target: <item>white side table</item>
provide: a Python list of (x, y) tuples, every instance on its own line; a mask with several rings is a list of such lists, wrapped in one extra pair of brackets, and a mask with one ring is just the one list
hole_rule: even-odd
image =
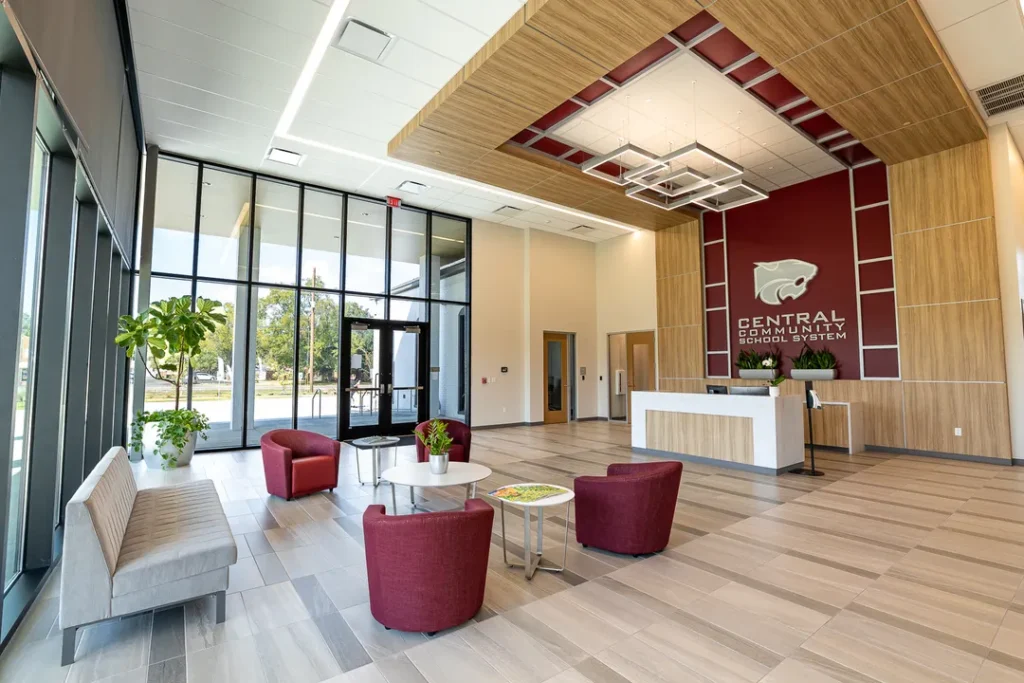
[(397, 514), (395, 487), (399, 485), (410, 487), (410, 498), (415, 509), (414, 491), (416, 487), (425, 488), (452, 486), (466, 486), (467, 499), (476, 496), (476, 483), (491, 475), (491, 468), (474, 463), (450, 462), (446, 473), (438, 475), (430, 472), (430, 463), (425, 463), (408, 463), (388, 469), (381, 475), (382, 479), (389, 482), (392, 487), (393, 514)]
[(367, 482), (362, 479), (359, 455), (359, 453), (356, 454), (357, 470), (357, 477), (360, 485), (370, 483), (375, 487), (379, 486), (381, 479), (381, 451), (385, 448), (397, 445), (400, 440), (398, 437), (388, 437), (372, 436), (353, 440), (349, 442), (359, 450), (371, 449), (372, 453), (371, 457), (372, 463), (372, 481)]
[[(571, 489), (555, 485), (532, 482), (518, 485), (526, 486), (533, 485), (551, 486), (564, 490), (562, 494), (555, 495), (533, 502), (521, 502), (509, 501), (491, 496), (500, 502), (503, 559), (507, 567), (523, 567), (526, 580), (531, 580), (537, 569), (558, 573), (565, 570), (567, 553), (568, 527), (571, 502), (575, 495)], [(558, 506), (566, 504), (565, 517), (565, 533), (563, 543), (563, 559), (560, 567), (552, 567), (540, 566), (540, 561), (543, 555), (543, 524), (545, 508)], [(524, 564), (510, 563), (507, 558), (505, 522), (505, 503), (522, 508), (524, 513), (524, 542), (523, 546)], [(537, 516), (536, 535), (536, 551), (531, 551), (531, 509), (536, 509)]]

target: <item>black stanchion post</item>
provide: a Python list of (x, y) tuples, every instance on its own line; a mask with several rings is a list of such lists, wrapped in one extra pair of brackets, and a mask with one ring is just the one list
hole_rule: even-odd
[(813, 400), (812, 395), (813, 385), (813, 381), (805, 381), (805, 400), (808, 422), (808, 430), (811, 464), (811, 468), (801, 468), (793, 471), (793, 473), (808, 476), (823, 476), (824, 472), (816, 470), (815, 463), (815, 450), (813, 428)]

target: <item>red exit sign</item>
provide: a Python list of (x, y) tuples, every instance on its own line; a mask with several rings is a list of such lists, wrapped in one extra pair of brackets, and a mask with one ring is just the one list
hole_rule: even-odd
[(387, 205), (392, 208), (400, 208), (402, 203), (401, 198), (392, 196), (387, 196), (386, 199)]

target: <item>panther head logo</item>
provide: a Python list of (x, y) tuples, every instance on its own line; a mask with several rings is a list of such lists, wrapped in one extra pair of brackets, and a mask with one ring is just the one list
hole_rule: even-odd
[(810, 281), (816, 276), (818, 269), (816, 265), (796, 259), (786, 259), (781, 261), (755, 263), (754, 274), (755, 295), (764, 303), (772, 305), (781, 305), (785, 299), (797, 299), (806, 293)]

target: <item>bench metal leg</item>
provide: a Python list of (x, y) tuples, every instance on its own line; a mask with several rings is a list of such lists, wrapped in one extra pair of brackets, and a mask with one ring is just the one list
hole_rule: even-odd
[(76, 646), (76, 639), (77, 627), (64, 628), (62, 634), (63, 641), (62, 644), (62, 655), (61, 666), (66, 666), (71, 665), (74, 661)]
[(226, 619), (226, 591), (220, 591), (215, 594), (216, 604), (216, 623), (219, 624), (224, 623)]

